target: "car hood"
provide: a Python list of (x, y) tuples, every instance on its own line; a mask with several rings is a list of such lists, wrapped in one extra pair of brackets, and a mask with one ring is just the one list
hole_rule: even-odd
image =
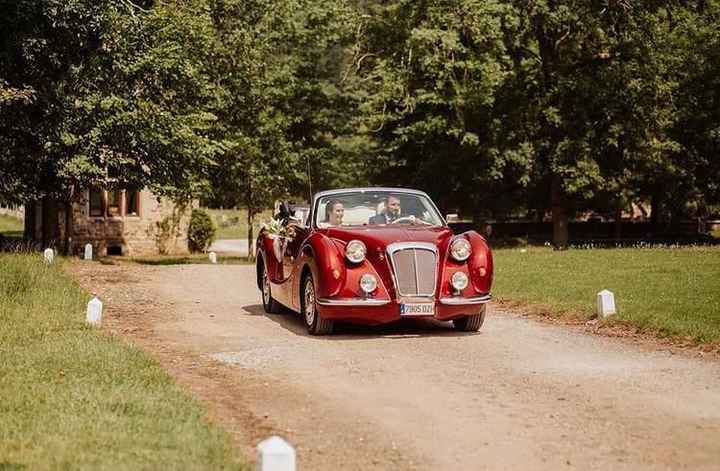
[(327, 229), (327, 236), (334, 239), (347, 243), (351, 240), (359, 240), (365, 243), (369, 253), (379, 250), (384, 251), (387, 245), (398, 242), (422, 242), (435, 244), (442, 251), (453, 234), (449, 228), (445, 227), (417, 227), (413, 226), (409, 227), (386, 227), (331, 228)]

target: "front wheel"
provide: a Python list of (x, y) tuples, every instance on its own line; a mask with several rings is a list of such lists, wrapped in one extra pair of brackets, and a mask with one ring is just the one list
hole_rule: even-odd
[(303, 284), (301, 304), (301, 312), (310, 335), (324, 335), (332, 333), (333, 327), (333, 321), (324, 319), (320, 315), (317, 310), (316, 293), (312, 276), (308, 274), (304, 279)]
[(476, 315), (465, 316), (452, 321), (456, 330), (467, 332), (476, 332), (480, 329), (484, 322), (486, 311), (486, 305), (483, 305), (480, 313)]
[(263, 263), (263, 269), (261, 283), (262, 297), (263, 307), (266, 313), (277, 314), (281, 312), (282, 308), (280, 304), (272, 297), (271, 288), (269, 277), (267, 272), (267, 268)]

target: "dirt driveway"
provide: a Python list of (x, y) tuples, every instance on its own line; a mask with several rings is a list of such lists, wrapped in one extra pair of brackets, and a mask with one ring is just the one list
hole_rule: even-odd
[(421, 470), (556, 469), (720, 469), (720, 365), (715, 361), (697, 359), (528, 320), (510, 312), (491, 311), (480, 334), (457, 334), (447, 324), (415, 321), (382, 328), (345, 328), (332, 337), (308, 337), (298, 315), (265, 315), (260, 304), (252, 267), (199, 265), (151, 267), (76, 262), (70, 269), (85, 287), (100, 294), (108, 307), (105, 329), (125, 336), (149, 350), (175, 377), (208, 404), (213, 419), (222, 423), (250, 458), (256, 442), (276, 432), (297, 446), (300, 470), (413, 469)]

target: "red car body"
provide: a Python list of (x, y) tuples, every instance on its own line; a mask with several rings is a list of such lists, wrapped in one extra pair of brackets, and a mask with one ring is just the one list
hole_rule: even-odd
[[(333, 320), (373, 325), (394, 322), (404, 317), (403, 305), (432, 304), (430, 317), (443, 321), (454, 321), (459, 330), (478, 330), (484, 319), (485, 306), (491, 299), (490, 293), (493, 275), (492, 253), (485, 239), (474, 230), (455, 235), (445, 222), (440, 226), (388, 226), (318, 227), (313, 221), (318, 199), (328, 194), (356, 191), (392, 191), (427, 196), (423, 192), (403, 189), (352, 189), (318, 193), (314, 199), (310, 216), (304, 224), (293, 224), (295, 236), (289, 239), (262, 232), (257, 241), (257, 280), (266, 310), (275, 312), (280, 304), (294, 311), (303, 313), (311, 309), (326, 325), (325, 329), (314, 329), (307, 320), (310, 333), (330, 333)], [(352, 263), (346, 258), (345, 249), (350, 240), (362, 241), (367, 249), (365, 259), (359, 263)], [(455, 238), (464, 238), (470, 243), (471, 253), (465, 261), (456, 261), (450, 253), (450, 245)], [(370, 294), (364, 293), (360, 286), (360, 277), (367, 273), (374, 275), (378, 281), (376, 289)], [(464, 272), (470, 280), (462, 291), (453, 288), (449, 279), (458, 271)], [(416, 286), (415, 292), (403, 293), (399, 283), (413, 275), (416, 281), (402, 286)], [(312, 300), (303, 295), (307, 280), (311, 280), (314, 291)], [(420, 284), (427, 288), (420, 293)], [(314, 306), (306, 307), (313, 299)]]

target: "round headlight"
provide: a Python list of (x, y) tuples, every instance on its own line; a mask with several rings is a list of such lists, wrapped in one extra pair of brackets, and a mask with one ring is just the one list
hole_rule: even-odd
[(450, 250), (452, 256), (455, 260), (460, 262), (464, 261), (468, 259), (471, 253), (471, 246), (468, 240), (462, 237), (458, 237), (451, 243)]
[(354, 263), (358, 263), (362, 262), (365, 258), (366, 254), (366, 247), (364, 243), (358, 240), (351, 240), (347, 245), (345, 253), (346, 257), (350, 262)]
[(454, 289), (458, 291), (462, 291), (464, 289), (468, 286), (468, 279), (467, 275), (463, 272), (458, 271), (453, 274), (451, 278), (451, 284)]
[(371, 274), (367, 273), (362, 275), (360, 281), (360, 286), (363, 292), (369, 294), (373, 292), (377, 287), (377, 280), (375, 276)]

